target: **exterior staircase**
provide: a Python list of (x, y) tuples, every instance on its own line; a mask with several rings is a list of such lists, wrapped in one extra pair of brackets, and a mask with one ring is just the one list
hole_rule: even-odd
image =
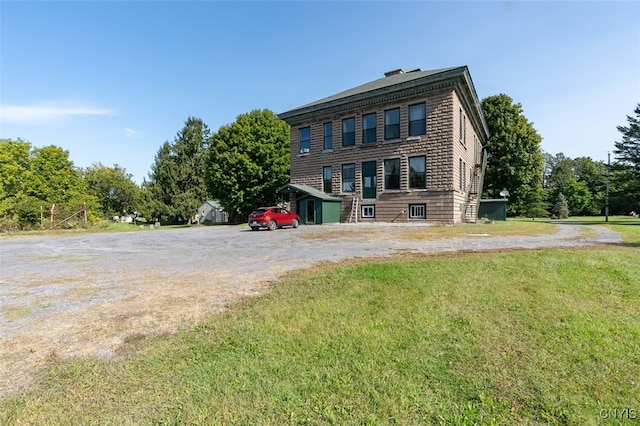
[(471, 180), (468, 186), (468, 190), (465, 199), (463, 213), (463, 221), (466, 223), (476, 223), (477, 221), (478, 211), (480, 203), (480, 198), (482, 194), (484, 178), (487, 164), (487, 154), (485, 148), (480, 152), (480, 157), (474, 166), (474, 170), (470, 178)]

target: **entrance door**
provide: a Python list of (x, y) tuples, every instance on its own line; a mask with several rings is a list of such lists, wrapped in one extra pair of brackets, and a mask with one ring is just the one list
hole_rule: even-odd
[(306, 203), (306, 223), (309, 224), (315, 224), (315, 200), (313, 199), (308, 199)]
[(372, 161), (368, 162), (362, 162), (362, 186), (363, 190), (362, 194), (363, 198), (376, 198), (377, 186), (376, 165), (376, 161)]

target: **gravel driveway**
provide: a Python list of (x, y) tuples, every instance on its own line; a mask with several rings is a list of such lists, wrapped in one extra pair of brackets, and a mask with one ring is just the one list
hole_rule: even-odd
[(393, 238), (394, 231), (407, 229), (414, 225), (374, 224), (336, 224), (283, 230), (254, 232), (238, 227), (195, 227), (181, 229), (43, 237), (30, 237), (0, 240), (0, 372), (0, 397), (23, 388), (31, 382), (41, 367), (51, 360), (81, 357), (111, 358), (125, 353), (126, 343), (150, 335), (170, 333), (203, 320), (212, 313), (224, 309), (225, 304), (244, 296), (260, 294), (285, 271), (309, 267), (320, 262), (359, 257), (386, 256), (401, 252), (435, 253), (448, 251), (552, 247), (620, 243), (619, 235), (604, 228), (592, 226), (588, 237), (581, 237), (581, 225), (559, 224), (557, 234), (528, 237), (491, 237), (484, 234), (460, 238), (417, 240)]

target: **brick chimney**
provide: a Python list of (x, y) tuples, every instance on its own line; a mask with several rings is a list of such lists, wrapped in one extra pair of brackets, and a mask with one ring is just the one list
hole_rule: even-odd
[(403, 74), (406, 72), (402, 69), (400, 68), (398, 69), (392, 70), (384, 73), (385, 77), (387, 77), (399, 74)]

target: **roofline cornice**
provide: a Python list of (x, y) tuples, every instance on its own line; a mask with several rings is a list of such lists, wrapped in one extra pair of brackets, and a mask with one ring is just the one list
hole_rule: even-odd
[(374, 90), (322, 103), (317, 103), (306, 107), (302, 107), (279, 114), (279, 118), (285, 121), (291, 126), (315, 120), (323, 117), (346, 114), (350, 111), (356, 111), (404, 99), (444, 90), (455, 90), (459, 95), (460, 101), (464, 103), (466, 110), (470, 112), (476, 128), (482, 130), (481, 138), (484, 146), (489, 136), (488, 128), (484, 119), (473, 83), (467, 67), (464, 66)]

